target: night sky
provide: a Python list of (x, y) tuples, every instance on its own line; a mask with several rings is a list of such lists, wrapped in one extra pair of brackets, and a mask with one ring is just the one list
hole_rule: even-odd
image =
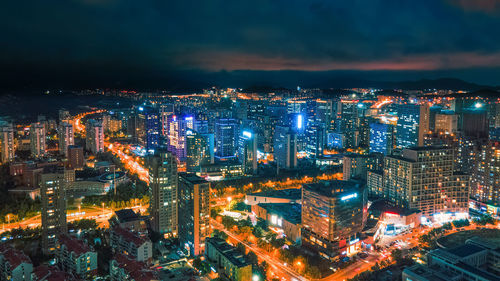
[(5, 87), (161, 87), (205, 86), (208, 82), (225, 86), (246, 86), (236, 84), (275, 83), (287, 86), (301, 83), (315, 87), (315, 82), (344, 77), (388, 81), (428, 78), (453, 77), (480, 84), (500, 85), (500, 0), (368, 0), (364, 1), (262, 0), (241, 1), (233, 0), (157, 0), (70, 0), (56, 1), (46, 0), (41, 1), (3, 1), (0, 11), (1, 32), (0, 53), (0, 83)]

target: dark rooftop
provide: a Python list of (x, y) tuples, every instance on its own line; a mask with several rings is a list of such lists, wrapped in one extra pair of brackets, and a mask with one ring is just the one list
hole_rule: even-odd
[(283, 198), (287, 199), (296, 200), (300, 199), (302, 195), (302, 193), (301, 189), (293, 188), (292, 189), (272, 190), (265, 191), (253, 193), (248, 194), (248, 196), (258, 196), (276, 198)]
[(343, 181), (345, 180), (332, 180), (330, 181), (321, 181), (317, 183), (305, 184), (303, 186), (306, 190), (321, 194), (321, 195), (329, 197), (335, 197), (344, 193), (350, 193), (355, 192), (360, 190), (365, 186), (361, 182), (353, 180)]
[(206, 243), (210, 243), (212, 245), (233, 264), (238, 267), (244, 267), (250, 265), (250, 264), (242, 253), (234, 247), (230, 245), (223, 240), (217, 237), (206, 238)]
[(291, 223), (296, 224), (301, 224), (301, 205), (294, 203), (261, 203), (257, 205), (267, 210), (268, 213), (275, 214), (282, 216), (286, 220)]
[(452, 249), (448, 250), (449, 253), (453, 254), (462, 258), (485, 250), (484, 248), (471, 244), (466, 244), (459, 246)]
[(116, 211), (115, 212), (116, 217), (117, 215), (118, 220), (120, 223), (134, 221), (138, 220), (141, 218), (131, 209), (124, 209)]
[(181, 177), (185, 180), (193, 184), (200, 184), (209, 183), (204, 178), (200, 177), (193, 173), (179, 173), (179, 177)]

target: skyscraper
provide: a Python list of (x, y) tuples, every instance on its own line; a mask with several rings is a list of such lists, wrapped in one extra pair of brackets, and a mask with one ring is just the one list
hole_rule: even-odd
[(13, 124), (2, 124), (4, 125), (0, 125), (0, 163), (5, 163), (9, 162), (13, 160), (15, 155), (14, 142), (14, 131), (12, 125)]
[(429, 104), (424, 104), (420, 105), (416, 104), (400, 104), (398, 107), (398, 118), (397, 125), (396, 144), (397, 148), (401, 149), (414, 146), (423, 146), (424, 142), (424, 136), (429, 132)]
[(46, 132), (44, 126), (38, 123), (32, 123), (30, 129), (30, 144), (31, 156), (37, 158), (45, 156), (46, 152)]
[(234, 158), (236, 153), (236, 139), (238, 132), (238, 122), (234, 119), (227, 119), (223, 118), (217, 120), (215, 124), (216, 152), (214, 157), (221, 159)]
[(99, 153), (104, 151), (104, 135), (103, 130), (102, 123), (98, 121), (93, 119), (89, 119), (86, 124), (86, 149), (92, 153), (95, 154)]
[(318, 183), (307, 184), (303, 185), (302, 192), (302, 240), (304, 245), (319, 252), (321, 256), (331, 259), (335, 257), (344, 251), (351, 254), (359, 245), (359, 239), (357, 234), (361, 232), (366, 222), (367, 206), (367, 193), (364, 185), (356, 181), (322, 181)]
[(402, 156), (387, 156), (385, 159), (383, 181), (384, 179), (382, 197), (392, 201), (397, 205), (405, 208), (421, 210), (423, 215), (430, 219), (440, 220), (444, 215), (462, 217), (468, 214), (469, 185), (469, 175), (454, 173), (453, 160), (453, 149), (445, 147), (414, 147), (403, 150)]
[(344, 135), (345, 139), (343, 147), (345, 148), (349, 148), (358, 146), (359, 140), (359, 127), (358, 104), (359, 100), (354, 99), (350, 98), (344, 98), (337, 103), (336, 132)]
[(473, 170), (471, 174), (471, 197), (482, 203), (492, 205), (496, 209), (500, 208), (500, 142), (490, 141), (488, 143), (481, 145), (475, 155), (475, 163), (473, 166)]
[(79, 146), (72, 145), (68, 146), (68, 155), (67, 153), (68, 164), (69, 168), (77, 170), (82, 169), (84, 166), (84, 157), (83, 148), (80, 146)]
[(66, 185), (67, 181), (63, 172), (59, 171), (54, 173), (43, 173), (41, 176), (40, 186), (41, 200), (42, 205), (41, 210), (42, 236), (42, 248), (46, 254), (52, 254), (56, 249), (57, 236), (61, 234), (67, 233), (66, 208)]
[(186, 170), (189, 172), (199, 172), (202, 165), (210, 164), (214, 162), (214, 141), (213, 134), (200, 134), (194, 131), (188, 130), (186, 134)]
[(257, 135), (248, 130), (243, 130), (239, 138), (238, 153), (238, 157), (242, 164), (242, 171), (246, 174), (255, 174), (257, 171)]
[(59, 127), (58, 133), (59, 143), (59, 154), (67, 156), (68, 151), (68, 147), (74, 144), (74, 136), (73, 127), (70, 123), (64, 122), (62, 122)]
[(193, 130), (194, 125), (194, 121), (192, 116), (180, 116), (172, 115), (168, 117), (168, 149), (182, 162), (186, 161), (186, 132), (189, 130)]
[(141, 135), (142, 137), (141, 142), (145, 147), (147, 151), (152, 152), (160, 145), (160, 117), (158, 112), (154, 108), (147, 106), (149, 107), (139, 107), (139, 121), (145, 123), (140, 127), (143, 127), (145, 131)]
[(163, 148), (160, 148), (155, 151), (155, 154), (148, 159), (148, 165), (150, 182), (149, 187), (151, 195), (150, 204), (150, 211), (152, 226), (153, 230), (162, 234), (167, 237), (176, 237), (178, 233), (178, 198), (177, 194), (178, 188), (177, 162), (172, 153)]
[(394, 146), (394, 126), (389, 124), (375, 123), (370, 123), (370, 142), (369, 140), (370, 147), (370, 152), (374, 152), (381, 153), (385, 155), (388, 155), (392, 153)]
[(290, 169), (296, 168), (297, 164), (297, 136), (289, 127), (285, 126), (277, 126), (275, 130), (274, 151), (274, 158), (279, 168)]
[(205, 238), (210, 237), (210, 183), (194, 174), (184, 173), (179, 173), (179, 186), (178, 190), (179, 202), (179, 238), (181, 245), (189, 249), (191, 256), (197, 256), (203, 253), (205, 248)]

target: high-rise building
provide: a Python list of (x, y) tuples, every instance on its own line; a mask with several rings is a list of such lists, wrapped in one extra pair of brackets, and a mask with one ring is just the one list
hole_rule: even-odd
[(242, 165), (242, 171), (246, 174), (255, 174), (257, 171), (257, 139), (258, 139), (257, 135), (252, 132), (248, 130), (243, 130), (239, 138), (238, 151), (238, 157)]
[(197, 256), (204, 253), (205, 247), (205, 238), (210, 237), (210, 183), (195, 174), (183, 173), (179, 173), (179, 180), (178, 194), (179, 198), (179, 238), (181, 245), (187, 248), (191, 256)]
[(356, 154), (348, 154), (344, 156), (343, 161), (343, 180), (355, 179), (353, 178), (359, 179), (366, 180), (367, 176), (367, 172), (371, 170), (381, 170), (382, 164), (383, 154), (373, 154), (368, 155)]
[(285, 126), (277, 126), (275, 129), (274, 152), (274, 158), (279, 168), (292, 169), (297, 167), (297, 136), (289, 127)]
[(70, 118), (71, 120), (71, 116), (69, 112), (69, 111), (63, 108), (61, 109), (60, 109), (58, 113), (59, 117), (59, 121), (60, 123), (65, 122), (69, 122)]
[(500, 142), (490, 141), (489, 142), (480, 146), (478, 151), (475, 154), (475, 162), (471, 176), (471, 197), (482, 203), (492, 205), (496, 209), (500, 208)]
[(334, 180), (302, 185), (302, 237), (303, 245), (319, 252), (320, 255), (326, 258), (331, 259), (335, 257), (344, 251), (348, 253), (354, 252), (360, 245), (358, 234), (361, 232), (365, 224), (367, 216), (367, 195), (365, 187), (362, 183), (355, 181), (342, 181)]
[(306, 129), (305, 140), (305, 150), (309, 157), (314, 158), (318, 158), (323, 156), (323, 151), (325, 144), (325, 125), (317, 121), (309, 123)]
[(13, 124), (6, 124), (4, 125), (0, 125), (0, 163), (5, 163), (9, 162), (13, 160), (15, 155), (14, 142), (14, 131), (12, 125)]
[(450, 134), (456, 132), (458, 127), (458, 115), (457, 115), (452, 112), (450, 112), (442, 111), (442, 113), (436, 114), (435, 117), (435, 131), (437, 132), (441, 132)]
[(68, 164), (69, 168), (73, 169), (78, 170), (82, 169), (84, 166), (84, 158), (83, 147), (74, 145), (70, 145), (69, 147), (68, 145), (68, 155), (67, 153)]
[(416, 147), (404, 149), (401, 156), (388, 156), (385, 158), (383, 183), (384, 187), (383, 197), (394, 202), (398, 206), (413, 209), (421, 210), (423, 215), (429, 219), (440, 220), (448, 216), (462, 217), (468, 215), (469, 187), (469, 176), (465, 174), (454, 173), (453, 149), (446, 147)]
[(95, 154), (99, 153), (104, 151), (104, 134), (103, 130), (102, 123), (98, 121), (93, 119), (89, 119), (86, 124), (86, 149), (92, 153)]
[(234, 158), (236, 153), (236, 138), (238, 134), (238, 124), (237, 120), (233, 119), (218, 119), (215, 124), (215, 134), (216, 148), (215, 157), (219, 159), (223, 159)]
[(344, 135), (345, 139), (343, 146), (345, 148), (357, 147), (359, 143), (359, 127), (358, 104), (359, 100), (354, 99), (350, 98), (344, 98), (337, 103), (337, 118), (335, 122), (336, 124), (336, 132)]
[(69, 146), (74, 145), (74, 136), (73, 127), (70, 123), (64, 122), (62, 122), (59, 127), (58, 133), (59, 143), (59, 154), (67, 156)]
[(30, 144), (31, 156), (37, 158), (45, 156), (46, 152), (46, 132), (44, 126), (38, 123), (33, 123), (30, 127)]
[(160, 117), (158, 111), (151, 107), (139, 107), (138, 118), (140, 120), (138, 121), (144, 123), (139, 126), (144, 128), (144, 132), (140, 132), (140, 140), (139, 138), (140, 143), (144, 145), (147, 151), (152, 152), (160, 145)]
[(188, 130), (186, 134), (186, 170), (189, 172), (201, 172), (201, 166), (204, 165), (210, 164), (214, 162), (214, 141), (213, 134), (200, 134), (192, 130)]
[(424, 137), (429, 131), (429, 104), (424, 104), (420, 105), (416, 104), (400, 104), (397, 109), (398, 115), (396, 141), (396, 147), (400, 149), (416, 146), (423, 146), (424, 142)]
[(150, 209), (151, 221), (153, 230), (167, 237), (176, 237), (178, 233), (178, 198), (177, 194), (178, 188), (178, 179), (176, 158), (168, 151), (163, 148), (160, 148), (155, 151), (155, 154), (148, 159), (149, 179), (150, 177), (149, 187), (151, 195), (150, 204)]
[(41, 200), (41, 212), (42, 234), (42, 248), (46, 254), (51, 254), (55, 253), (57, 241), (57, 236), (63, 234), (67, 234), (66, 207), (66, 193), (67, 181), (64, 173), (59, 171), (55, 173), (45, 173), (41, 174), (40, 186)]
[(390, 155), (394, 148), (394, 131), (395, 129), (393, 125), (380, 123), (370, 123), (370, 138), (369, 142), (370, 148), (370, 152), (374, 152), (381, 153), (385, 155)]
[[(487, 112), (482, 106), (480, 107), (468, 108), (462, 112), (461, 119), (461, 125), (460, 129), (466, 137), (476, 138), (480, 138), (484, 139), (488, 138), (489, 127), (489, 123), (487, 113)], [(481, 105), (480, 103), (477, 104)]]
[(194, 118), (191, 116), (180, 116), (172, 115), (168, 117), (168, 138), (169, 150), (182, 162), (186, 161), (186, 134), (188, 130), (192, 131), (194, 127)]

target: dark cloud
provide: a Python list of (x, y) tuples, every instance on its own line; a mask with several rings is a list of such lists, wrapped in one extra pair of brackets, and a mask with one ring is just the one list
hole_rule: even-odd
[[(43, 1), (7, 1), (0, 10), (2, 42), (0, 46), (0, 62), (2, 70), (8, 71), (8, 81), (32, 81), (25, 76), (61, 76), (60, 80), (67, 79), (70, 72), (73, 76), (70, 80), (114, 82), (128, 80), (149, 81), (154, 78), (160, 80), (174, 72), (191, 70), (209, 71), (232, 70), (298, 70), (315, 71), (338, 70), (381, 71), (443, 71), (470, 70), (487, 72), (492, 68), (500, 67), (500, 36), (499, 0), (420, 0), (375, 0), (329, 1), (278, 0), (230, 1), (225, 0), (197, 1), (193, 0), (173, 1), (155, 0), (147, 1), (125, 0), (73, 0), (63, 1), (47, 0)], [(58, 81), (57, 77), (52, 77), (51, 81)]]

